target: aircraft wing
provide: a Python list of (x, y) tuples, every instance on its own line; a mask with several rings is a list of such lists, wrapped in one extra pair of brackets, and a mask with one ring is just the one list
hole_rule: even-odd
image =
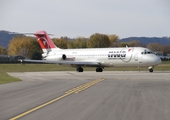
[(100, 63), (96, 61), (90, 62), (92, 61), (83, 61), (79, 62), (75, 61), (61, 61), (47, 60), (29, 60), (25, 59), (23, 60), (18, 60), (21, 62), (26, 62), (41, 63), (49, 63), (60, 64), (75, 65), (90, 66), (99, 66), (100, 64)]

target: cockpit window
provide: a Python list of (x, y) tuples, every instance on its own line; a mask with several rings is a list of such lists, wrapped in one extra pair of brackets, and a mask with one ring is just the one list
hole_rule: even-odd
[(149, 54), (153, 54), (153, 52), (149, 51), (150, 52), (146, 52)]
[(153, 54), (153, 52), (149, 51), (143, 51), (145, 52), (141, 52), (141, 54)]

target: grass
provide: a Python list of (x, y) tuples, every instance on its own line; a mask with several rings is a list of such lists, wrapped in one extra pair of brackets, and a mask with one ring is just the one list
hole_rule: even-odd
[[(45, 71), (75, 71), (76, 69), (76, 68), (64, 65), (50, 64), (0, 64), (0, 84), (2, 84), (12, 82), (20, 81), (20, 79), (14, 78), (8, 75), (7, 72), (28, 72)], [(130, 67), (108, 67), (110, 68), (105, 68), (104, 71), (140, 71), (146, 71), (147, 69), (146, 67), (142, 68)], [(167, 62), (161, 62), (163, 63), (158, 66), (156, 66), (154, 70), (163, 71), (170, 71), (170, 61), (165, 61)], [(86, 68), (85, 66), (84, 71), (95, 71), (95, 68), (87, 67)]]
[(6, 73), (5, 72), (1, 72), (0, 75), (0, 84), (8, 83), (13, 82), (20, 81), (20, 79), (16, 78), (14, 78), (10, 76)]

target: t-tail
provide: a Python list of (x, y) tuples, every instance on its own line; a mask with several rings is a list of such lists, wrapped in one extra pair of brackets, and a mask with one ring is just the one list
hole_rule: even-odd
[(50, 38), (46, 32), (47, 31), (42, 31), (44, 30), (40, 31), (39, 31), (34, 34), (36, 37), (38, 42), (42, 49), (44, 53), (44, 54), (48, 54), (48, 52), (55, 50), (59, 50), (61, 49), (57, 47)]

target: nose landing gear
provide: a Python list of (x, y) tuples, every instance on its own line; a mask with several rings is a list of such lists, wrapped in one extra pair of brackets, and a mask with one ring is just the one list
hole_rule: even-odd
[(153, 72), (153, 67), (151, 65), (149, 68), (148, 66), (149, 72), (153, 73), (151, 72)]

